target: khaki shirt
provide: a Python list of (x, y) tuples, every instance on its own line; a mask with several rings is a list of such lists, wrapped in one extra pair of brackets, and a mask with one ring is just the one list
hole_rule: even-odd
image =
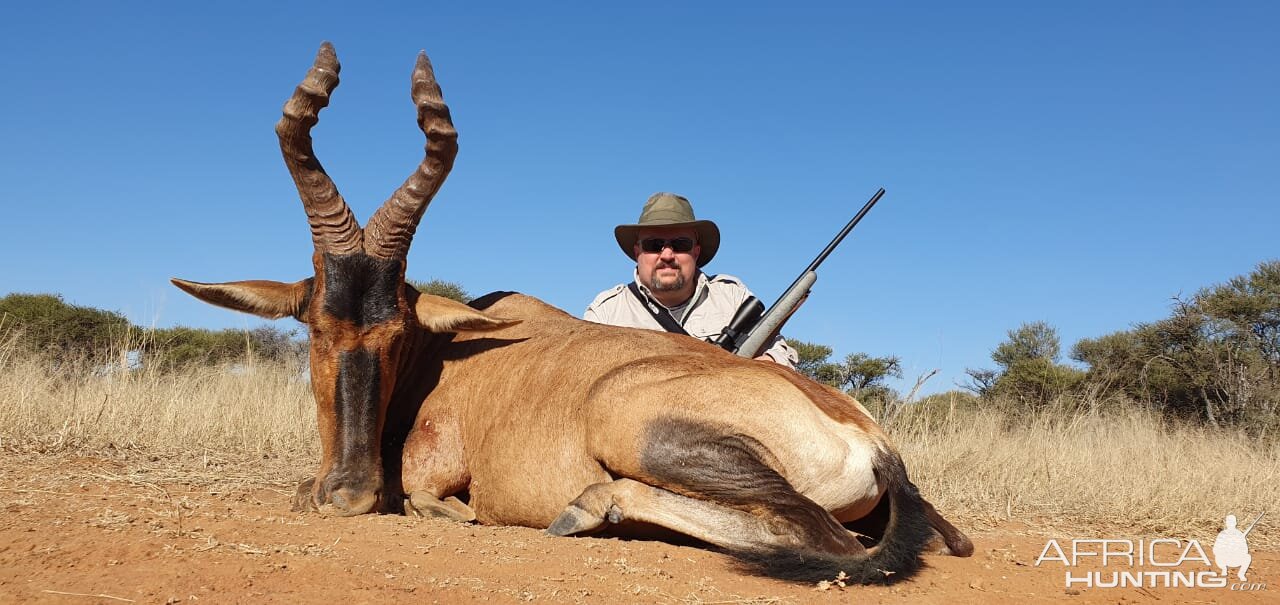
[[(691, 336), (704, 340), (718, 337), (729, 323), (740, 306), (752, 293), (735, 277), (722, 274), (709, 277), (699, 270), (695, 291), (678, 322)], [(585, 320), (604, 324), (664, 331), (661, 325), (638, 299), (630, 292), (627, 284), (619, 284), (599, 294), (582, 315)], [(777, 362), (793, 368), (798, 360), (798, 353), (779, 337), (775, 336), (764, 353)], [(633, 278), (644, 295), (661, 308), (661, 304), (652, 295), (649, 289), (634, 274)]]

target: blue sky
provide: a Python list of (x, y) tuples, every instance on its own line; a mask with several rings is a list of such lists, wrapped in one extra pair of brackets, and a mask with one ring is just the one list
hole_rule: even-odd
[(409, 259), (410, 276), (458, 281), (471, 292), (522, 290), (578, 315), (598, 291), (630, 277), (629, 262), (612, 243), (612, 226), (634, 221), (645, 198), (660, 189), (684, 194), (725, 233), (721, 252), (707, 270), (735, 274), (771, 302), (878, 186), (887, 196), (821, 270), (813, 295), (784, 331), (791, 337), (833, 345), (838, 355), (859, 351), (902, 356), (908, 378), (940, 367), (929, 391), (950, 388), (967, 367), (990, 367), (989, 351), (1022, 321), (1048, 320), (1066, 344), (1164, 316), (1171, 296), (1227, 279), (1280, 254), (1275, 235), (1280, 221), (1280, 4), (1265, 2), (796, 3), (648, 3), (631, 10), (590, 3), (408, 3), (356, 9), (342, 3), (44, 3), (13, 4), (0, 24), (0, 195), (5, 225), (0, 243), (0, 292), (57, 292), (76, 303), (122, 311), (138, 324), (249, 327), (261, 321), (199, 303), (168, 285), (171, 275), (202, 281), (302, 278), (309, 273), (310, 239), (297, 195), (280, 158), (272, 126), (322, 40), (333, 41), (343, 64), (342, 83), (314, 132), (317, 154), (363, 221), (419, 162), (423, 143), (408, 94), (409, 73), (420, 48), (431, 56), (461, 137), (457, 166), (424, 218)]

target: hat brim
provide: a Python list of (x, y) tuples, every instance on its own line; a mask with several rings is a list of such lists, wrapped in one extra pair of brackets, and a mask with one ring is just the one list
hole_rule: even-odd
[(720, 233), (716, 224), (708, 219), (682, 222), (668, 222), (656, 221), (643, 224), (627, 224), (615, 226), (615, 238), (622, 251), (634, 261), (636, 257), (634, 253), (634, 246), (637, 240), (639, 229), (646, 227), (693, 227), (697, 235), (697, 240), (701, 251), (696, 265), (700, 268), (710, 262), (718, 250), (720, 243)]

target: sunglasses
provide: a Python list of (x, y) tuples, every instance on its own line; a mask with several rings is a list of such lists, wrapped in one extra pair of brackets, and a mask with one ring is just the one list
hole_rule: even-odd
[(693, 249), (695, 242), (690, 238), (682, 237), (672, 239), (652, 238), (641, 239), (640, 246), (643, 252), (650, 253), (660, 253), (664, 248), (669, 247), (676, 253), (688, 253)]

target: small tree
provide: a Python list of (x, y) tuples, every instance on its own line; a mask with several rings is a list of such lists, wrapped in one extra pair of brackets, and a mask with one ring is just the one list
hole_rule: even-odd
[(405, 280), (421, 293), (431, 294), (451, 299), (459, 302), (466, 303), (470, 301), (472, 297), (459, 283), (436, 279), (432, 279), (425, 282), (413, 280)]
[(1022, 361), (1032, 359), (1043, 359), (1053, 362), (1058, 361), (1060, 350), (1060, 342), (1055, 328), (1042, 321), (1023, 323), (1016, 329), (1008, 331), (1008, 340), (997, 346), (991, 356), (994, 362), (1006, 369)]
[(1058, 363), (1060, 343), (1056, 330), (1046, 322), (1038, 321), (1023, 324), (1007, 333), (1008, 339), (993, 350), (992, 359), (999, 366), (999, 370), (966, 370), (972, 380), (969, 389), (988, 398), (1006, 397), (1022, 405), (1043, 405), (1076, 387), (1082, 381), (1083, 373), (1073, 368)]
[(259, 358), (274, 361), (281, 361), (298, 362), (306, 360), (309, 348), (305, 339), (298, 339), (298, 329), (284, 330), (272, 325), (262, 325), (255, 328), (250, 329), (245, 336), (252, 354)]
[(854, 397), (872, 397), (880, 399), (892, 398), (895, 394), (884, 384), (889, 377), (902, 378), (900, 359), (896, 356), (874, 357), (862, 352), (847, 354), (842, 363), (830, 362), (830, 357), (833, 351), (830, 346), (789, 339), (789, 344), (798, 351), (799, 360), (796, 366), (797, 370), (816, 381), (844, 390)]
[(796, 369), (803, 374), (818, 382), (838, 388), (843, 380), (839, 365), (830, 362), (829, 358), (833, 351), (829, 346), (797, 340), (787, 340), (789, 344), (797, 351), (799, 360), (796, 365)]
[(883, 395), (886, 388), (885, 381), (890, 377), (902, 379), (901, 360), (896, 356), (873, 357), (865, 353), (858, 352), (847, 355), (842, 366), (842, 373), (844, 378), (843, 385), (853, 397), (858, 397), (864, 393)]
[(1280, 261), (1261, 262), (1250, 274), (1235, 277), (1223, 284), (1203, 289), (1197, 293), (1193, 300), (1194, 306), (1208, 318), (1217, 323), (1222, 339), (1237, 343), (1244, 348), (1256, 350), (1264, 364), (1268, 365), (1267, 372), (1270, 379), (1275, 380), (1280, 379)]
[(960, 385), (965, 389), (979, 396), (987, 396), (993, 392), (994, 387), (1001, 375), (999, 370), (975, 368), (966, 368), (965, 373), (969, 376), (969, 380), (968, 384)]

